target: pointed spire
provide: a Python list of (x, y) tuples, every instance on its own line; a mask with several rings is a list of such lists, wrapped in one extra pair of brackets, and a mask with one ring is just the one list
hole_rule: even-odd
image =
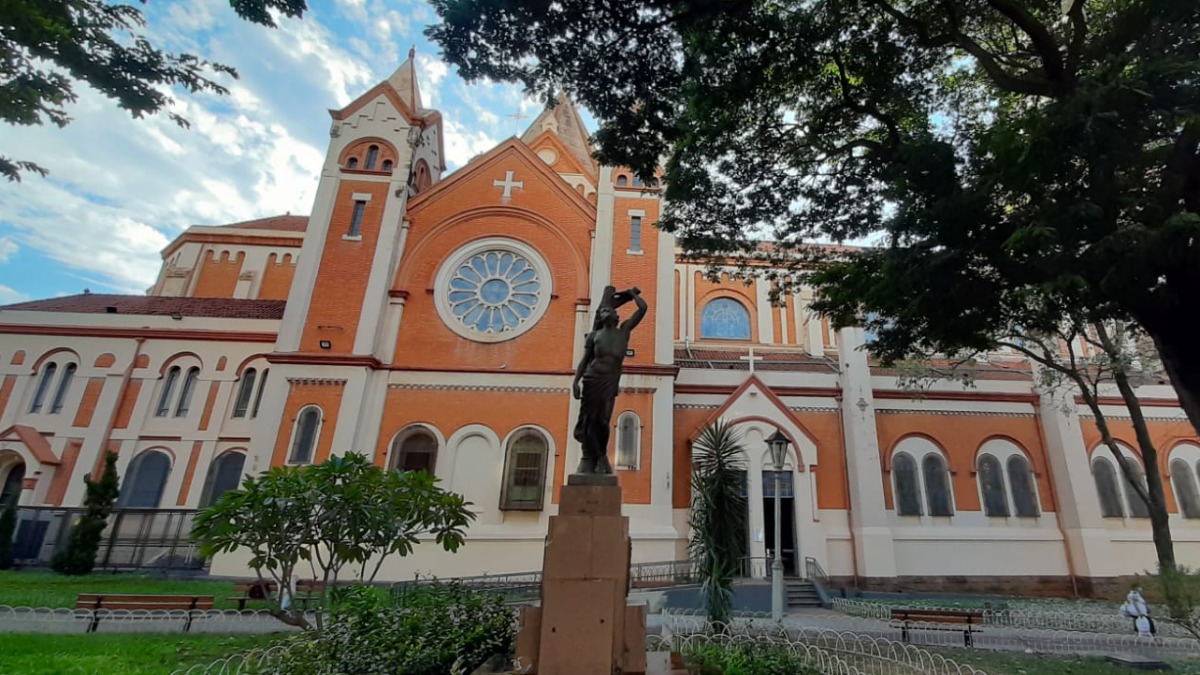
[(408, 57), (394, 73), (389, 77), (388, 81), (404, 101), (411, 109), (414, 114), (419, 114), (423, 106), (421, 100), (415, 69), (415, 45), (408, 51)]
[(530, 144), (545, 132), (552, 132), (587, 168), (595, 165), (591, 157), (592, 149), (588, 137), (588, 132), (575, 104), (564, 91), (558, 97), (556, 103), (552, 108), (548, 106), (539, 114), (521, 137), (522, 142)]

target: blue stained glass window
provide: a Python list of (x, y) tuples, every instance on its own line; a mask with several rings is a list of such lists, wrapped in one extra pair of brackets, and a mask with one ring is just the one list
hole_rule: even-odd
[(467, 327), (477, 332), (498, 334), (516, 329), (535, 312), (542, 289), (542, 282), (536, 269), (523, 257), (511, 251), (493, 250), (476, 254), (462, 263), (450, 279), (447, 297), (452, 315), (456, 317)]
[(700, 338), (744, 340), (751, 340), (751, 329), (749, 312), (739, 301), (729, 298), (717, 298), (706, 304), (701, 314)]

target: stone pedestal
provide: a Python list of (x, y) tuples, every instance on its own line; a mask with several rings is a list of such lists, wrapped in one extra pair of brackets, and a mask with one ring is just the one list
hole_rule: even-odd
[(550, 518), (545, 552), (540, 606), (524, 609), (515, 652), (522, 666), (534, 666), (527, 673), (542, 675), (642, 675), (647, 669), (645, 646), (646, 606), (627, 606), (631, 546), (628, 518), (621, 515), (621, 490), (614, 475), (571, 475), (561, 492), (559, 514)]

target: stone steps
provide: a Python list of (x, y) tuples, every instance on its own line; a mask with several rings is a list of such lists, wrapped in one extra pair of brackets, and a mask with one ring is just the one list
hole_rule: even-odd
[(788, 608), (822, 607), (822, 603), (813, 585), (810, 581), (798, 579), (786, 579), (785, 584), (786, 603)]

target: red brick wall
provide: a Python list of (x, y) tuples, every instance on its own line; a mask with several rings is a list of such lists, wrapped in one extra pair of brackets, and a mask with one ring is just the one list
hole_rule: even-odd
[(200, 267), (199, 277), (193, 292), (194, 297), (208, 297), (233, 298), (245, 253), (240, 251), (231, 256), (229, 251), (222, 251), (218, 258), (215, 251), (208, 250)]
[(287, 300), (296, 267), (295, 257), (291, 254), (284, 254), (282, 259), (278, 259), (276, 254), (272, 253), (268, 257), (258, 294), (259, 299)]

